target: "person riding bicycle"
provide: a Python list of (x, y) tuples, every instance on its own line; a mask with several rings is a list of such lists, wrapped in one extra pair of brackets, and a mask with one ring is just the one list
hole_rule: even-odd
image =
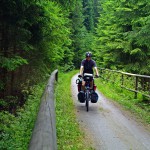
[[(85, 72), (86, 73), (94, 74), (93, 67), (95, 70), (96, 75), (98, 78), (99, 75), (98, 70), (96, 64), (96, 63), (92, 58), (91, 60), (92, 54), (91, 52), (86, 52), (86, 55), (85, 53), (86, 58), (81, 61), (80, 72), (79, 77), (83, 77)], [(83, 79), (82, 84), (82, 89), (83, 91), (85, 86), (85, 82)], [(90, 89), (93, 89), (93, 81), (91, 81), (90, 85)]]

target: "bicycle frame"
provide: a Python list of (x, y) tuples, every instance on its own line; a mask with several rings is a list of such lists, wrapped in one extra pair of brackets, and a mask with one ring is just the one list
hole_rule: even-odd
[(84, 74), (85, 86), (85, 104), (87, 112), (89, 109), (89, 102), (91, 99), (90, 85), (90, 82), (93, 81), (93, 75), (91, 74)]
[(91, 100), (90, 95), (90, 88), (89, 84), (85, 83), (87, 84), (85, 87), (85, 105), (88, 112), (89, 109), (89, 101)]

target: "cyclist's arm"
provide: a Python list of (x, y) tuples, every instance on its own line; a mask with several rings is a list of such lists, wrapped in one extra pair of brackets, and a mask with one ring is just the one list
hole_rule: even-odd
[(80, 75), (84, 74), (83, 73), (83, 68), (84, 68), (81, 64), (80, 71)]
[(81, 62), (80, 71), (80, 75), (83, 75), (84, 66), (85, 60), (82, 60)]
[(99, 76), (99, 73), (97, 67), (94, 67), (95, 71), (96, 71), (96, 75)]
[(93, 61), (93, 66), (95, 70), (97, 76), (99, 76), (99, 74), (96, 63), (97, 62)]

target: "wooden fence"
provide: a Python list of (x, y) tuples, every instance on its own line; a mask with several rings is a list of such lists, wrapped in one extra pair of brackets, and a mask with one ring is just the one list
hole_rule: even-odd
[(57, 82), (58, 78), (58, 70), (55, 70), (51, 75), (45, 90), (42, 97), (39, 111), (35, 125), (32, 135), (32, 137), (29, 146), (29, 150), (55, 150), (57, 149), (56, 134), (56, 130), (55, 115), (54, 98), (54, 89), (55, 79)]
[(135, 74), (119, 71), (107, 69), (101, 68), (99, 68), (100, 72), (100, 77), (101, 77), (106, 80), (115, 84), (119, 85), (119, 86), (135, 93), (134, 99), (135, 98), (137, 98), (137, 94), (139, 93), (146, 97), (150, 98), (150, 76), (144, 75)]

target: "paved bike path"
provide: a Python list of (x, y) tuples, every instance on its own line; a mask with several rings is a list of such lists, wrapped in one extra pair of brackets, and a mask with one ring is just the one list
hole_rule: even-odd
[(137, 123), (133, 118), (123, 111), (121, 110), (111, 102), (104, 97), (101, 93), (97, 91), (99, 96), (99, 100), (98, 103), (94, 104), (90, 103), (89, 108), (89, 112), (86, 111), (85, 104), (79, 103), (77, 99), (77, 87), (76, 83), (77, 75), (75, 75), (72, 79), (71, 84), (72, 90), (72, 94), (77, 112), (77, 118), (82, 128), (87, 136), (91, 141), (96, 150), (150, 150), (150, 132), (146, 129), (144, 127), (141, 123)]

